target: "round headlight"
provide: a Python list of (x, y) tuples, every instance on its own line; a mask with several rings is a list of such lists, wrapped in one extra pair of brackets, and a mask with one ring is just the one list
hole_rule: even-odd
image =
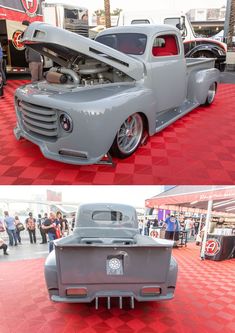
[(72, 130), (72, 119), (66, 114), (62, 114), (60, 117), (60, 124), (63, 130), (67, 132), (71, 132)]
[(121, 262), (120, 260), (116, 258), (113, 258), (109, 260), (109, 268), (112, 270), (117, 270), (121, 268)]

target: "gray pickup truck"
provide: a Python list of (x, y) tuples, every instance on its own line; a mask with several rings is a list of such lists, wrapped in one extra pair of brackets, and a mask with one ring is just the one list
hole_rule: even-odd
[(48, 291), (51, 301), (71, 303), (85, 303), (94, 301), (97, 309), (100, 297), (107, 299), (107, 307), (111, 307), (111, 299), (115, 298), (121, 308), (123, 299), (129, 300), (132, 308), (134, 307), (134, 300), (141, 301), (159, 301), (173, 299), (177, 276), (177, 263), (172, 256), (172, 250), (173, 242), (162, 239), (155, 239), (139, 234), (136, 210), (130, 206), (118, 204), (86, 204), (80, 206), (73, 234), (67, 237), (54, 241), (55, 249), (48, 256), (45, 265), (45, 278)]
[(214, 59), (185, 59), (181, 35), (177, 28), (166, 25), (138, 25), (127, 27), (118, 27), (106, 30), (98, 35), (95, 41), (59, 28), (42, 23), (33, 23), (27, 29), (24, 34), (23, 40), (26, 45), (35, 49), (43, 55), (51, 58), (58, 67), (53, 67), (47, 75), (45, 81), (25, 85), (17, 89), (15, 96), (15, 106), (17, 117), (17, 125), (14, 131), (17, 139), (23, 137), (39, 146), (44, 156), (50, 159), (73, 164), (89, 164), (101, 162), (107, 154), (121, 158), (129, 157), (138, 147), (148, 135), (153, 135), (202, 104), (210, 105), (214, 100), (219, 78), (219, 71), (214, 68)]

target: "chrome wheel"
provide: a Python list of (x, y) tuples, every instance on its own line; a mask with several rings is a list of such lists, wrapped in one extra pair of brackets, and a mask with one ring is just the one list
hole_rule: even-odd
[(120, 154), (124, 156), (128, 156), (134, 152), (140, 144), (143, 133), (143, 121), (141, 116), (137, 113), (135, 113), (126, 119), (124, 123), (121, 126), (118, 132), (117, 131), (116, 141), (116, 145), (118, 150)]

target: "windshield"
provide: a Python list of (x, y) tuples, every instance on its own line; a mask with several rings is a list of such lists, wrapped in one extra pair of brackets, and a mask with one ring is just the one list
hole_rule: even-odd
[(134, 33), (120, 33), (116, 34), (111, 34), (99, 36), (95, 40), (105, 45), (127, 54), (140, 55), (144, 54), (146, 46), (147, 38), (148, 37), (144, 34)]

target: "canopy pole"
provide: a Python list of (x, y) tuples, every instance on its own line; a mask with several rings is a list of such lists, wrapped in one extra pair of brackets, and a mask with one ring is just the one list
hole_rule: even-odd
[(211, 217), (213, 202), (213, 200), (209, 200), (208, 203), (207, 213), (205, 227), (205, 231), (204, 231), (202, 244), (201, 253), (200, 255), (202, 260), (206, 259), (205, 258), (205, 252), (207, 237), (209, 229)]
[(202, 222), (202, 218), (203, 214), (201, 212), (200, 217), (200, 218), (198, 230), (199, 236), (200, 234)]

